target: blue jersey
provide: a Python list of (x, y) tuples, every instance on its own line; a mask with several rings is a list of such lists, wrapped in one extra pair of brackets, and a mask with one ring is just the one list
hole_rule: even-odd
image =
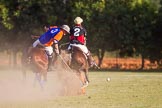
[(53, 38), (54, 38), (56, 34), (60, 32), (60, 28), (52, 28), (46, 32), (45, 33), (41, 35), (39, 39), (40, 43), (44, 44), (48, 42)]

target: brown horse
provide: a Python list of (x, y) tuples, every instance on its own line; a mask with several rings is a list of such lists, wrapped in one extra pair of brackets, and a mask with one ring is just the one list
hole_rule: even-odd
[[(68, 66), (67, 63), (63, 63), (58, 61), (60, 63), (56, 65), (58, 69), (53, 73), (57, 74), (60, 82), (57, 82), (62, 85), (66, 86), (68, 87), (63, 87), (66, 89), (62, 89), (63, 91), (61, 92), (69, 93), (69, 90), (73, 90), (74, 89), (70, 87), (71, 85), (71, 80), (75, 80), (77, 83), (75, 84), (77, 84), (81, 83), (81, 92), (84, 93), (85, 93), (85, 87), (88, 86), (88, 82), (89, 82), (87, 74), (88, 74), (88, 63), (86, 59), (86, 57), (81, 50), (80, 51), (77, 47), (73, 47), (73, 50), (71, 63), (70, 65), (75, 72), (77, 73), (78, 77), (76, 76), (74, 79), (74, 73), (71, 73), (68, 71), (67, 70), (69, 69), (72, 70)], [(48, 58), (43, 48), (30, 48), (30, 51), (29, 51), (25, 51), (24, 55), (22, 60), (25, 67), (30, 64), (31, 71), (32, 70), (35, 74), (35, 81), (38, 81), (42, 89), (43, 88), (44, 84), (47, 79), (47, 76)], [(80, 89), (79, 87), (80, 85), (75, 85), (78, 86), (78, 89), (75, 89), (77, 90), (72, 92), (80, 93)], [(63, 59), (62, 60), (62, 61), (66, 60), (63, 54), (62, 54), (58, 57)], [(24, 72), (24, 75), (26, 75), (26, 72)], [(58, 68), (60, 64), (60, 66), (62, 67)], [(66, 72), (61, 72), (62, 70)], [(30, 53), (28, 54), (27, 52), (28, 52)], [(68, 72), (70, 73), (66, 73)], [(31, 58), (28, 58), (29, 57)], [(72, 84), (73, 86), (73, 83)], [(67, 68), (68, 67), (68, 69)]]
[(72, 51), (71, 58), (72, 56), (70, 67), (77, 72), (77, 74), (79, 77), (82, 83), (82, 92), (85, 93), (85, 87), (87, 87), (89, 82), (88, 75), (88, 71), (89, 67), (86, 56), (80, 48), (74, 46), (72, 47)]
[[(37, 48), (29, 48), (28, 50), (24, 51), (22, 58), (22, 62), (23, 68), (26, 67), (30, 67), (30, 68), (35, 74), (35, 78), (34, 82), (35, 84), (37, 80), (40, 85), (42, 89), (44, 85), (44, 84), (47, 79), (47, 74), (48, 60), (47, 56), (43, 48), (39, 48), (35, 47)], [(25, 79), (26, 77), (26, 69), (23, 69), (23, 75)]]

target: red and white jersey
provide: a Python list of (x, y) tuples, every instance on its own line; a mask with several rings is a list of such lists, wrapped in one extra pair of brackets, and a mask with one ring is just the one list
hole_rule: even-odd
[(71, 43), (82, 44), (84, 45), (85, 43), (86, 30), (80, 25), (75, 25), (70, 31), (70, 41)]

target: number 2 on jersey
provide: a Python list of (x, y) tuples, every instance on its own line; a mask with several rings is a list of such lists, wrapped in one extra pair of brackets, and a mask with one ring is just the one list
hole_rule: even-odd
[(75, 28), (74, 31), (74, 36), (79, 36), (80, 28)]

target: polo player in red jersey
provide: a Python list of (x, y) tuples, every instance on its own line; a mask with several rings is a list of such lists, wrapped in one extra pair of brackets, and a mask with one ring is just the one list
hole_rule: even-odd
[(74, 27), (71, 28), (70, 33), (70, 44), (68, 48), (69, 51), (71, 48), (71, 46), (79, 47), (86, 55), (88, 59), (88, 62), (90, 67), (97, 66), (93, 59), (91, 54), (87, 47), (86, 46), (86, 37), (87, 33), (86, 30), (81, 24), (83, 21), (84, 20), (80, 17), (76, 17), (74, 21), (75, 24)]

